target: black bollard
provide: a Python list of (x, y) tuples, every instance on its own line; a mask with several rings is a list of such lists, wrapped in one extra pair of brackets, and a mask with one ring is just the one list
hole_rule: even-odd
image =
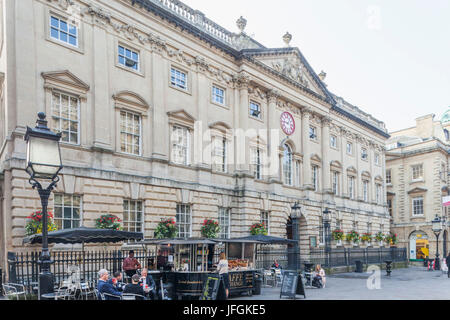
[(387, 276), (390, 276), (392, 271), (391, 272), (391, 267), (392, 261), (388, 260), (386, 262), (385, 260), (386, 266), (386, 267)]

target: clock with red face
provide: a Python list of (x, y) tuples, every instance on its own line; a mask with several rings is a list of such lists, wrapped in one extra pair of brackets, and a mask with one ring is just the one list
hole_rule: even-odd
[(281, 123), (281, 127), (284, 133), (289, 136), (293, 134), (295, 131), (295, 121), (292, 115), (288, 112), (283, 112), (280, 119)]

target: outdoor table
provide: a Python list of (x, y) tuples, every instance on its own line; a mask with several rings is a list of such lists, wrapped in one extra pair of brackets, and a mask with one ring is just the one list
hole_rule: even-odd
[(44, 298), (49, 299), (59, 300), (58, 299), (60, 298), (64, 298), (68, 296), (66, 293), (62, 293), (55, 292), (51, 293), (48, 293), (40, 295)]

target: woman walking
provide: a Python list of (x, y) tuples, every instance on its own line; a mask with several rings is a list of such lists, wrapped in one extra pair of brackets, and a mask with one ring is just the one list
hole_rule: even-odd
[(229, 291), (229, 284), (228, 265), (228, 261), (224, 252), (221, 252), (220, 255), (220, 260), (217, 267), (217, 270), (219, 274), (223, 281), (225, 288), (226, 295), (226, 299), (228, 299)]

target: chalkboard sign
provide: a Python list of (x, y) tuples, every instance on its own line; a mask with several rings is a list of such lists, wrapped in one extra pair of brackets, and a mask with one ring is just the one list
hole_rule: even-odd
[(296, 271), (284, 271), (283, 275), (283, 279), (281, 288), (280, 297), (285, 296), (295, 299), (296, 298), (296, 294), (303, 295), (306, 299), (306, 297), (303, 284), (301, 277)]
[(219, 275), (215, 276), (208, 276), (208, 277), (204, 285), (202, 294), (200, 300), (217, 300), (217, 295), (218, 295), (221, 282), (221, 279)]

